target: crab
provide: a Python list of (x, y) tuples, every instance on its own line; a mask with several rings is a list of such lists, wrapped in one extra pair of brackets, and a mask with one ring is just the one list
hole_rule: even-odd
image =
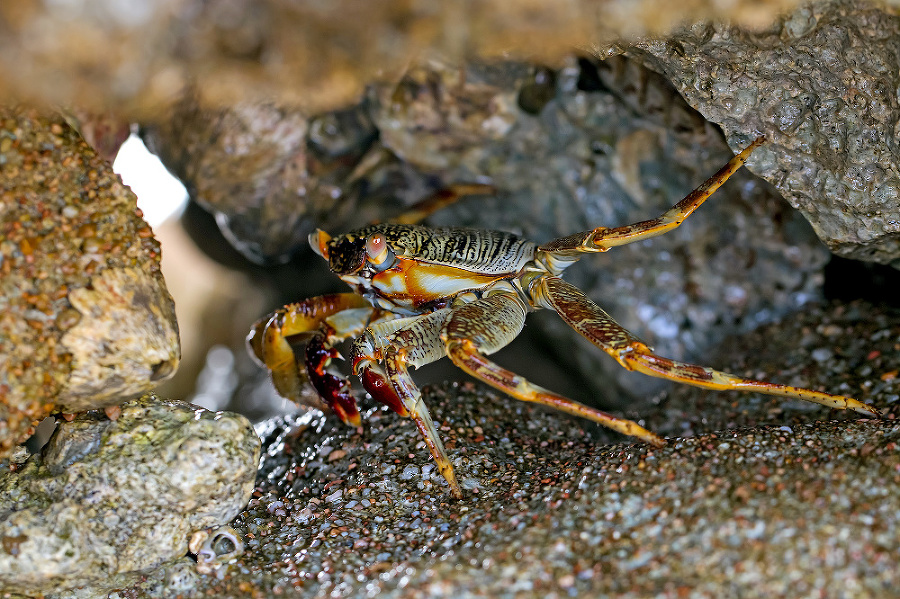
[(611, 248), (660, 235), (677, 227), (741, 167), (765, 138), (759, 137), (695, 190), (657, 218), (619, 227), (602, 227), (540, 244), (507, 232), (457, 228), (430, 228), (415, 224), (375, 224), (333, 237), (319, 230), (309, 236), (313, 249), (328, 261), (331, 270), (355, 291), (316, 297), (286, 306), (255, 323), (247, 341), (252, 353), (268, 369), (277, 392), (290, 400), (331, 411), (347, 424), (360, 426), (360, 415), (349, 381), (329, 368), (338, 355), (336, 344), (353, 336), (349, 359), (366, 392), (401, 416), (413, 419), (454, 498), (462, 496), (453, 468), (420, 391), (407, 371), (446, 357), (465, 372), (519, 400), (545, 405), (595, 422), (655, 446), (664, 446), (665, 440), (635, 422), (586, 406), (536, 385), (486, 358), (511, 342), (522, 331), (527, 313), (544, 307), (555, 311), (568, 325), (629, 370), (709, 389), (747, 391), (799, 399), (879, 417), (879, 411), (853, 398), (798, 387), (750, 379), (662, 357), (618, 323), (576, 287), (560, 278), (564, 270), (586, 254), (605, 252)]

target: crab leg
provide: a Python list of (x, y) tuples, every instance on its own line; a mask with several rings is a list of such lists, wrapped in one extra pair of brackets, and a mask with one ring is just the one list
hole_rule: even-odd
[(417, 224), (432, 213), (456, 202), (461, 198), (468, 195), (490, 195), (495, 193), (496, 189), (491, 185), (475, 183), (467, 184), (454, 184), (438, 191), (411, 206), (404, 212), (390, 219), (390, 223), (401, 224)]
[(531, 383), (522, 377), (499, 366), (485, 357), (506, 345), (521, 332), (527, 310), (525, 303), (516, 295), (501, 293), (480, 299), (454, 310), (445, 327), (443, 335), (447, 353), (452, 361), (465, 372), (519, 400), (533, 402), (552, 407), (563, 412), (588, 419), (624, 434), (637, 437), (659, 447), (665, 443), (660, 437), (633, 422), (581, 404)]
[(752, 152), (766, 140), (761, 135), (746, 148), (734, 157), (721, 169), (674, 206), (657, 218), (614, 228), (599, 227), (593, 230), (580, 233), (555, 240), (541, 246), (537, 249), (559, 256), (574, 256), (581, 253), (604, 252), (610, 248), (661, 235), (677, 227), (698, 208), (733, 174), (746, 162)]
[(408, 365), (418, 367), (441, 358), (444, 354), (439, 334), (442, 325), (451, 310), (446, 308), (421, 316), (406, 318), (371, 326), (366, 330), (366, 334), (355, 342), (351, 351), (351, 358), (354, 370), (360, 377), (363, 385), (373, 398), (386, 405), (401, 416), (411, 418), (422, 434), (438, 469), (447, 481), (455, 498), (462, 498), (461, 490), (456, 480), (452, 464), (418, 388), (413, 381), (408, 371)]
[(798, 387), (748, 379), (705, 367), (676, 361), (657, 355), (645, 344), (621, 326), (577, 288), (557, 277), (544, 277), (536, 288), (537, 302), (545, 307), (553, 309), (574, 329), (618, 361), (624, 368), (657, 377), (710, 389), (747, 391), (801, 399), (839, 409), (851, 409), (870, 416), (880, 417), (880, 413), (875, 409), (855, 399)]
[[(332, 346), (334, 342), (355, 334), (364, 327), (375, 311), (359, 294), (344, 293), (311, 298), (302, 302), (288, 305), (255, 323), (246, 341), (253, 354), (270, 372), (273, 383), (279, 394), (299, 404), (331, 409), (346, 423), (359, 426), (360, 418), (354, 399), (345, 380), (327, 372), (326, 368), (337, 353)], [(302, 364), (291, 343), (305, 337), (308, 341)], [(317, 394), (308, 386), (309, 381), (313, 384)]]

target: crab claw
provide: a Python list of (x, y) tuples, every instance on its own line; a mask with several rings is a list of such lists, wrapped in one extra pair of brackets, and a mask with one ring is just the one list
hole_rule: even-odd
[(353, 427), (360, 427), (362, 424), (361, 417), (356, 404), (355, 398), (349, 394), (341, 394), (334, 397), (333, 401), (326, 401), (330, 406), (333, 412), (346, 424)]
[(349, 382), (344, 378), (328, 372), (327, 368), (331, 360), (339, 357), (337, 350), (326, 345), (326, 335), (319, 333), (312, 336), (307, 344), (305, 360), (309, 377), (311, 383), (327, 406), (346, 424), (356, 427), (361, 426), (361, 418)]
[(370, 360), (364, 359), (353, 365), (355, 370), (359, 375), (362, 383), (367, 392), (376, 400), (385, 405), (402, 417), (409, 417), (409, 412), (402, 400), (395, 392), (382, 368)]
[(251, 356), (258, 365), (265, 367), (263, 340), (265, 329), (269, 321), (269, 317), (256, 322), (247, 336), (245, 341)]

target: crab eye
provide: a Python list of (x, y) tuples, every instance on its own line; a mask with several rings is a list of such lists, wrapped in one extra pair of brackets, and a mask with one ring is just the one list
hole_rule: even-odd
[(372, 234), (366, 238), (366, 253), (370, 261), (375, 264), (378, 265), (382, 264), (388, 257), (388, 249), (385, 237), (381, 234)]

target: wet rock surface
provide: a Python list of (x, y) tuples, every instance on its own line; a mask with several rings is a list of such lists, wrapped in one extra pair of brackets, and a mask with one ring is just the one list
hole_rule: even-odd
[[(896, 311), (862, 303), (811, 309), (802, 319), (734, 340), (742, 358), (723, 352), (721, 368), (767, 375), (771, 379), (842, 391), (845, 384), (862, 399), (887, 410), (887, 419), (878, 421), (761, 396), (710, 393), (681, 407), (674, 396), (637, 416), (661, 432), (690, 431), (697, 437), (672, 437), (663, 449), (623, 443), (610, 432), (467, 385), (428, 387), (425, 396), (464, 488), (464, 500), (452, 502), (413, 425), (382, 409), (368, 409), (361, 433), (313, 414), (260, 424), (264, 457), (253, 500), (231, 525), (244, 537), (247, 553), (213, 575), (197, 579), (197, 596), (417, 596), (421, 594), (519, 597), (676, 594), (719, 598), (723, 593), (744, 596), (827, 595), (837, 587), (854, 596), (887, 596), (900, 580), (893, 553), (900, 544), (900, 434), (895, 364), (900, 348)], [(159, 575), (139, 589), (165, 597), (167, 575)], [(771, 357), (793, 343), (798, 353), (781, 365)], [(848, 355), (826, 358), (819, 349), (847, 347)]]
[(885, 263), (900, 261), (900, 154), (896, 142), (900, 120), (900, 100), (895, 92), (900, 84), (900, 50), (896, 42), (900, 29), (900, 17), (876, 3), (841, 1), (808, 3), (763, 30), (750, 30), (719, 24), (699, 25), (670, 37), (636, 45), (633, 52), (672, 81), (687, 100), (709, 120), (722, 126), (734, 150), (743, 145), (749, 132), (765, 134), (769, 142), (749, 168), (776, 186), (783, 196), (807, 217), (830, 249), (843, 256)]
[(0, 591), (32, 595), (71, 592), (96, 597), (112, 588), (126, 586), (153, 569), (186, 555), (191, 532), (229, 522), (246, 503), (252, 489), (259, 455), (259, 439), (245, 418), (235, 414), (209, 412), (186, 403), (149, 396), (124, 404), (117, 420), (111, 421), (98, 412), (84, 412), (70, 422), (61, 422), (43, 452), (0, 473)]
[(137, 209), (135, 196), (63, 118), (24, 109), (0, 108), (0, 336), (0, 456), (25, 437), (32, 425), (56, 408), (66, 411), (105, 407), (144, 393), (171, 374), (178, 364), (179, 350), (173, 304), (159, 271), (159, 246)]

